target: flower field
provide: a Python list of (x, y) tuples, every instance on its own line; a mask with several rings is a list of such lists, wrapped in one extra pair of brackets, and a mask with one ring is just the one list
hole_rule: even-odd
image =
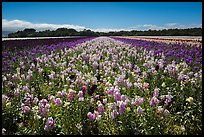
[(51, 39), (43, 40), (39, 43), (34, 40), (29, 41), (7, 42), (3, 43), (2, 60), (2, 134), (11, 135), (91, 135), (186, 135), (200, 135), (202, 132), (202, 44), (191, 45), (186, 43), (170, 43), (125, 38), (119, 37), (91, 37), (89, 38), (78, 38), (73, 40)]

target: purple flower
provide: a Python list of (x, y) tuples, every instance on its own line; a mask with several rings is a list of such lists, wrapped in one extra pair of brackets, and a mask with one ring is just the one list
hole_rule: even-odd
[(137, 96), (136, 95), (135, 101), (133, 98), (132, 105), (136, 105), (137, 106), (142, 105), (143, 101), (144, 103), (144, 98)]
[(164, 115), (167, 116), (171, 113), (166, 109), (164, 111)]
[(137, 113), (141, 116), (143, 113), (143, 109), (139, 106), (137, 109)]
[(83, 87), (82, 85), (82, 90), (84, 96), (85, 94), (85, 92), (87, 88), (85, 85)]
[(154, 95), (150, 102), (150, 106), (154, 106), (159, 103), (159, 101)]
[(31, 75), (27, 75), (26, 79), (29, 81), (30, 81), (31, 77)]
[(39, 100), (36, 96), (33, 101), (35, 105), (36, 103), (36, 106)]
[(54, 121), (52, 117), (49, 117), (47, 120), (46, 124), (44, 128), (44, 130), (49, 131), (51, 131), (54, 127), (55, 122)]
[(84, 97), (83, 91), (79, 91), (77, 95), (79, 98)]
[(65, 96), (66, 94), (66, 89), (62, 90), (62, 96)]
[(103, 104), (106, 104), (107, 102), (107, 98), (103, 99)]
[(56, 102), (59, 107), (62, 103), (62, 102), (60, 98), (56, 98)]
[(113, 110), (111, 113), (112, 119), (116, 118), (119, 114), (116, 110)]
[(125, 113), (126, 109), (125, 105), (121, 100), (119, 107), (119, 113), (121, 114)]
[(56, 102), (55, 98), (52, 94), (49, 98), (49, 99), (54, 105)]
[(161, 90), (159, 88), (155, 88), (154, 91), (153, 97), (154, 96), (157, 98), (159, 94), (159, 90)]
[(17, 88), (14, 93), (15, 96), (19, 96), (20, 94), (20, 90), (21, 89)]
[(43, 105), (44, 107), (46, 105), (48, 101), (46, 99), (42, 99), (41, 102)]
[(162, 106), (158, 106), (157, 110), (159, 114), (160, 113), (163, 112), (164, 108), (163, 110)]
[(74, 98), (74, 90), (70, 89), (67, 97), (69, 101), (70, 101), (74, 100), (75, 96)]
[(87, 117), (90, 118), (88, 119), (93, 121), (95, 118), (95, 114), (93, 114), (90, 112), (88, 112)]
[(104, 107), (101, 103), (100, 105), (99, 103), (98, 108), (99, 113), (103, 113), (104, 111)]
[(116, 101), (121, 101), (121, 94), (119, 92), (115, 92), (114, 95), (115, 101), (118, 102)]
[(6, 103), (8, 100), (8, 96), (7, 96), (3, 94), (2, 97), (2, 104)]
[(30, 111), (30, 107), (28, 106), (23, 106), (23, 113), (28, 113)]
[(60, 91), (58, 91), (57, 94), (58, 97), (62, 97), (62, 92)]

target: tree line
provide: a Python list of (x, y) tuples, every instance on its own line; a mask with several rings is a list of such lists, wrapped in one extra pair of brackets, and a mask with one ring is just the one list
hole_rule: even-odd
[(55, 30), (49, 30), (41, 31), (37, 32), (35, 29), (31, 28), (27, 28), (22, 31), (19, 31), (8, 34), (9, 39), (10, 38), (14, 37), (50, 37), (69, 36), (202, 36), (202, 28), (196, 28), (178, 29), (171, 29), (155, 30), (151, 30), (151, 29), (144, 31), (134, 30), (130, 31), (106, 32), (96, 32), (89, 30), (83, 29), (85, 30), (80, 31), (77, 31), (74, 29), (63, 28), (59, 28)]

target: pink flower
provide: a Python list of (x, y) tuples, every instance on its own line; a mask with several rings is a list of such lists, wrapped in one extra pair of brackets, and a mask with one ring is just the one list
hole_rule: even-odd
[(69, 101), (75, 100), (74, 99), (74, 90), (69, 90), (68, 96), (67, 96)]
[(30, 107), (28, 106), (23, 106), (23, 113), (28, 113), (30, 111)]
[(99, 116), (99, 112), (95, 111), (94, 112), (95, 118), (96, 120), (100, 120), (101, 116), (100, 114)]
[(93, 114), (90, 112), (88, 112), (87, 117), (90, 118), (88, 119), (93, 121), (95, 118), (95, 114)]
[(101, 103), (100, 105), (99, 103), (98, 108), (99, 113), (103, 113), (104, 111), (104, 107)]
[(99, 99), (100, 95), (96, 95), (95, 94), (94, 99)]

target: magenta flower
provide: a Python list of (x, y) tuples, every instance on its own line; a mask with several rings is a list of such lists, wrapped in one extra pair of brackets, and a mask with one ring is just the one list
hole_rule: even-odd
[(98, 105), (98, 110), (100, 114), (104, 112), (104, 106), (101, 104)]

